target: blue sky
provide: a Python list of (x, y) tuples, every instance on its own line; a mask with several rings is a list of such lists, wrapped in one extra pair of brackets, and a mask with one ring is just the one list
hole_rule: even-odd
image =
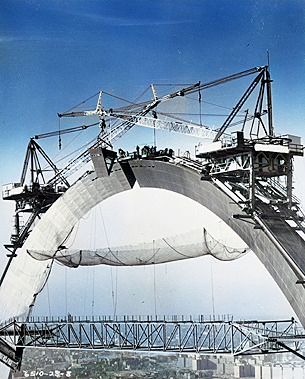
[[(305, 95), (304, 82), (304, 1), (146, 1), (5, 1), (1, 2), (1, 113), (2, 117), (1, 130), (2, 138), (11, 154), (18, 143), (21, 149), (33, 134), (56, 129), (58, 122), (56, 113), (66, 109), (101, 89), (132, 100), (145, 88), (152, 83), (195, 83), (199, 80), (204, 82), (267, 63), (266, 50), (270, 51), (272, 77), (274, 81), (273, 97), (275, 109), (276, 130), (280, 133), (288, 128), (294, 134), (300, 133), (304, 113), (303, 104)], [(19, 138), (14, 140), (17, 129)]]
[[(0, 102), (1, 122), (0, 179), (2, 184), (19, 180), (27, 143), (33, 135), (58, 129), (57, 113), (65, 110), (100, 90), (106, 91), (131, 100), (135, 98), (151, 83), (187, 83), (206, 82), (267, 63), (267, 49), (270, 53), (275, 129), (277, 133), (301, 135), (305, 141), (304, 123), (305, 115), (305, 44), (304, 21), (305, 4), (303, 0), (280, 1), (222, 0), (131, 1), (127, 0), (95, 1), (46, 1), (11, 1), (1, 0), (0, 5), (0, 36), (1, 52), (0, 65), (1, 95)], [(8, 243), (10, 231), (8, 217), (2, 221), (1, 243)], [(56, 153), (57, 141), (51, 142), (42, 141), (42, 146), (51, 148), (50, 157)], [(299, 159), (297, 174), (300, 178), (304, 169), (304, 160)], [(281, 298), (270, 281), (271, 296)], [(129, 137), (133, 144), (138, 133), (133, 132)], [(1, 201), (4, 215), (9, 207)], [(303, 194), (298, 183), (298, 196)], [(243, 291), (248, 292), (255, 291), (255, 287)], [(288, 305), (283, 303), (284, 314)], [(262, 286), (261, 295), (265, 292)]]

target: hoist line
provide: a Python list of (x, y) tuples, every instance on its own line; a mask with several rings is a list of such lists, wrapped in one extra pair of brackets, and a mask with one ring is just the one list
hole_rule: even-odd
[[(124, 112), (125, 114), (132, 110), (135, 111), (135, 110), (133, 107), (137, 106), (135, 107), (139, 108), (138, 112), (140, 112), (142, 110), (144, 106), (146, 106), (151, 103), (151, 99), (150, 101), (146, 101), (141, 103), (137, 103), (137, 101), (151, 88), (149, 87), (148, 87), (132, 102), (116, 97), (119, 99), (130, 103), (131, 104), (125, 107), (117, 108), (116, 107), (116, 112), (121, 111), (119, 112)], [(117, 128), (116, 124), (121, 122), (123, 124), (125, 123), (116, 118), (116, 120), (113, 124), (113, 128), (115, 127)]]
[(59, 126), (58, 139), (59, 145), (59, 149), (60, 151), (62, 146), (61, 141), (61, 124), (60, 122), (61, 118), (59, 118)]
[(47, 293), (48, 305), (49, 317), (51, 318), (52, 313), (51, 310), (50, 297), (49, 286), (47, 281), (46, 285)]
[[(113, 309), (114, 317), (116, 316), (117, 304), (117, 269), (116, 272), (116, 278), (115, 287), (114, 289), (113, 278), (112, 266), (110, 266), (111, 281), (111, 285), (112, 293), (111, 291), (112, 297)], [(99, 206), (99, 210), (101, 215), (104, 232), (106, 239), (109, 252), (113, 255), (112, 251), (111, 250), (108, 236), (105, 224), (105, 222), (102, 210), (100, 204)]]
[[(104, 232), (107, 244), (108, 252), (106, 256), (101, 256), (97, 253), (95, 244), (95, 240), (94, 243), (94, 250), (96, 255), (101, 257), (104, 259), (106, 259), (106, 257), (108, 254), (109, 253), (119, 262), (123, 265), (126, 265), (118, 259), (113, 253), (110, 247), (110, 245), (106, 228), (104, 219), (103, 214), (101, 207), (101, 204), (99, 204), (98, 208), (101, 216)], [(95, 225), (96, 223), (96, 212), (95, 214)], [(95, 226), (95, 236), (96, 234), (96, 224)], [(109, 261), (110, 262), (111, 262), (110, 258)]]
[[(59, 152), (57, 153), (52, 160), (53, 160), (55, 165), (57, 165), (62, 161), (74, 155), (80, 151), (81, 151), (87, 148), (87, 146), (92, 144), (96, 139), (97, 138), (92, 139), (92, 140), (66, 155), (61, 158), (57, 161), (55, 161), (56, 157), (61, 153)], [(77, 138), (78, 138), (83, 131), (82, 129), (65, 147), (60, 151), (62, 152)], [(43, 171), (49, 168), (50, 166), (51, 165), (47, 165), (43, 170)], [(60, 172), (62, 172), (65, 168), (63, 169), (59, 169)], [(94, 125), (98, 125), (98, 123), (94, 123), (96, 124), (91, 124)], [(68, 164), (66, 166), (70, 164), (68, 162)], [(74, 159), (76, 158), (71, 158)]]
[(65, 281), (65, 314), (68, 315), (68, 303), (67, 288), (67, 268), (65, 268), (65, 273), (64, 277)]
[[(94, 219), (93, 226), (91, 230), (91, 234), (90, 238), (91, 238), (90, 244), (92, 244), (95, 251), (96, 247), (96, 236), (97, 220), (97, 216), (96, 207), (94, 210)], [(93, 265), (92, 276), (92, 316), (94, 316), (95, 295), (95, 268)]]
[(131, 105), (137, 105), (137, 103), (136, 103), (150, 88), (151, 87), (147, 87), (133, 102), (129, 100), (122, 98), (118, 96), (105, 91), (100, 91), (92, 95), (88, 98), (77, 104), (71, 108), (61, 113), (64, 114), (69, 113), (73, 110), (79, 107), (87, 102), (96, 96), (97, 96), (101, 93), (113, 98), (129, 103)]
[(154, 296), (154, 308), (155, 316), (157, 316), (157, 301), (156, 284), (156, 265), (154, 262), (153, 267), (153, 280)]
[[(93, 139), (72, 152), (61, 158), (57, 161), (55, 163), (57, 164), (63, 160), (69, 157), (74, 154), (75, 154), (87, 147), (87, 146), (92, 144), (96, 139), (95, 137), (94, 139)], [(67, 147), (84, 131), (80, 131), (76, 136), (75, 138), (70, 141), (70, 143), (65, 147)], [(56, 159), (56, 157), (59, 153), (55, 156)], [(98, 123), (95, 124), (98, 125)]]
[[(143, 107), (148, 105), (151, 104), (151, 101), (147, 101), (142, 103), (135, 103), (151, 88), (149, 87), (148, 87), (136, 98), (134, 102), (131, 102), (129, 106), (125, 107), (122, 107), (121, 110), (125, 113), (129, 112), (131, 110), (135, 111), (134, 110), (133, 106), (137, 106), (139, 109), (136, 115), (140, 115), (143, 111)], [(133, 125), (133, 122), (127, 120), (123, 121), (121, 119), (115, 118), (115, 122), (113, 124), (111, 128), (111, 132), (114, 132), (119, 129), (126, 125), (126, 126)], [(110, 114), (110, 119), (113, 118)]]
[[(214, 290), (214, 286), (213, 267), (213, 259), (211, 256), (210, 261), (210, 270), (211, 288), (211, 292), (212, 310), (213, 320), (215, 320), (215, 309)], [(210, 252), (210, 256), (212, 255), (210, 250), (207, 245), (207, 232), (204, 226), (202, 231), (203, 233), (203, 239), (205, 242), (206, 247), (207, 247)]]
[(115, 278), (115, 288), (114, 285), (113, 273), (112, 268), (114, 267), (110, 266), (111, 281), (112, 293), (111, 291), (112, 296), (113, 310), (113, 315), (114, 319), (116, 317), (117, 305), (117, 269), (116, 267)]
[(122, 261), (116, 256), (115, 255), (112, 251), (110, 247), (108, 247), (109, 252), (113, 257), (116, 261), (122, 264), (122, 266), (127, 266), (127, 264), (126, 264)]
[(211, 257), (210, 264), (210, 269), (211, 285), (211, 296), (212, 306), (212, 310), (213, 320), (215, 320), (215, 307), (214, 290), (214, 286), (213, 269), (213, 260)]
[(38, 295), (38, 294), (42, 292), (45, 287), (48, 283), (48, 280), (50, 276), (52, 267), (54, 262), (54, 260), (53, 258), (49, 266), (46, 267), (48, 271), (45, 279), (40, 288), (33, 296), (33, 300), (32, 304), (29, 308), (28, 314), (27, 315), (27, 319), (29, 318), (33, 309), (33, 307), (35, 303), (36, 298)]
[(202, 105), (201, 92), (199, 88), (198, 94), (199, 108), (200, 122), (200, 126), (202, 126)]
[(88, 286), (89, 276), (89, 269), (91, 268), (87, 267), (86, 270), (86, 274), (85, 291), (83, 301), (83, 311), (85, 315), (86, 313), (87, 305), (86, 307), (87, 299)]
[(92, 275), (92, 317), (94, 316), (94, 312), (95, 300), (95, 266), (93, 266)]

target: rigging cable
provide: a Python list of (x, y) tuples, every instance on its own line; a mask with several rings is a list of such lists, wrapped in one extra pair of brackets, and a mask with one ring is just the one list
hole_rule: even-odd
[(154, 135), (154, 147), (156, 148), (157, 147), (156, 140), (156, 133), (155, 122), (154, 125), (153, 131)]
[(63, 114), (68, 113), (69, 113), (73, 110), (77, 108), (93, 98), (94, 97), (100, 94), (99, 93), (98, 91), (97, 93), (93, 94), (93, 95), (86, 99), (69, 109), (64, 112), (63, 113)]
[(213, 259), (211, 256), (210, 265), (210, 269), (211, 285), (211, 293), (212, 309), (213, 321), (215, 321), (215, 309), (214, 292), (214, 288), (213, 267)]
[(67, 268), (65, 268), (65, 314), (68, 315), (68, 303), (67, 288)]
[[(60, 149), (61, 151), (56, 153), (52, 160), (57, 167), (61, 161), (65, 160), (71, 156), (72, 156), (71, 160), (68, 162), (70, 162), (74, 159), (75, 159), (76, 154), (80, 152), (78, 151), (83, 151), (86, 147), (92, 144), (95, 140), (95, 138), (73, 151), (62, 157), (56, 161), (55, 160), (61, 152), (62, 152), (77, 138), (83, 133), (83, 130), (82, 130), (72, 139), (71, 140), (62, 150), (60, 144)], [(44, 166), (43, 171), (45, 171), (49, 169), (50, 167), (49, 163), (48, 165)], [(59, 171), (61, 172), (65, 169), (61, 169)], [(98, 123), (95, 124), (98, 125)]]
[(86, 310), (87, 294), (88, 285), (89, 277), (89, 269), (90, 271), (91, 267), (86, 267), (86, 275), (85, 290), (84, 294), (85, 294), (83, 298), (83, 313), (86, 314), (87, 314)]
[[(95, 297), (95, 267), (93, 267), (92, 274), (92, 318), (94, 315)], [(94, 209), (94, 219), (93, 228), (93, 232), (91, 230), (91, 240), (93, 240), (93, 248), (95, 251), (96, 247), (96, 243), (95, 245), (96, 239), (95, 241), (96, 233), (96, 226), (97, 222), (96, 221), (96, 209)], [(90, 244), (91, 246), (91, 242), (90, 240)], [(93, 233), (93, 237), (92, 234)]]
[[(65, 156), (61, 158), (57, 161), (54, 163), (57, 164), (65, 159), (69, 158), (71, 155), (75, 155), (75, 154), (80, 152), (78, 151), (83, 151), (86, 147), (92, 144), (96, 139), (97, 138), (94, 138), (80, 147), (71, 152)], [(79, 135), (83, 133), (83, 130), (82, 130), (67, 144), (65, 148), (67, 148)], [(57, 157), (59, 153), (58, 153), (54, 156), (53, 161)], [(97, 122), (96, 125), (98, 124)], [(74, 159), (73, 157), (72, 159)]]
[[(154, 306), (155, 318), (157, 315), (157, 306), (156, 289), (156, 265), (154, 261), (153, 263), (153, 272), (154, 288)], [(153, 239), (153, 251), (155, 250), (155, 246), (154, 245), (155, 241)]]
[[(213, 259), (211, 255), (210, 260), (210, 270), (211, 288), (211, 293), (212, 309), (213, 321), (215, 321), (215, 309), (214, 292), (214, 286), (213, 269)], [(207, 232), (205, 228), (203, 228), (203, 238), (205, 241), (207, 247), (206, 239), (206, 236)]]
[(51, 318), (52, 313), (51, 310), (50, 299), (49, 286), (47, 281), (46, 285), (47, 293), (48, 305), (49, 317)]
[[(63, 241), (61, 245), (63, 246), (66, 242), (69, 242), (70, 248), (74, 243), (79, 229), (80, 223), (77, 223), (76, 226), (72, 227), (71, 230), (67, 236)], [(84, 296), (83, 299), (83, 308), (85, 314), (86, 309), (88, 286), (89, 272), (90, 268), (87, 267), (86, 279)], [(95, 287), (94, 289), (95, 281), (95, 277), (94, 266), (93, 268), (93, 289), (92, 312), (93, 312), (94, 307)], [(75, 267), (79, 267), (81, 265), (82, 261), (82, 250), (80, 250), (79, 262), (78, 263)], [(67, 312), (67, 284), (66, 273), (65, 271), (65, 275), (66, 297), (66, 314)], [(91, 211), (90, 211), (87, 216), (88, 217), (82, 217), (82, 219), (86, 220), (90, 217)], [(57, 250), (53, 258), (61, 252), (61, 250)], [(68, 256), (63, 256), (65, 257), (67, 261), (71, 262), (73, 261), (69, 260)], [(72, 241), (68, 241), (68, 239), (72, 236)], [(90, 240), (92, 240), (92, 233), (91, 231)], [(96, 231), (96, 221), (94, 225)], [(73, 230), (76, 233), (72, 234)], [(96, 241), (93, 238), (94, 242)], [(94, 247), (95, 249), (95, 244)]]
[(92, 272), (93, 270), (92, 279), (92, 317), (94, 316), (94, 312), (95, 300), (95, 267), (93, 266)]
[(200, 126), (202, 126), (202, 107), (201, 98), (201, 94), (200, 87), (198, 92), (199, 100), (199, 108), (200, 122)]
[(61, 141), (61, 128), (60, 117), (59, 119), (59, 130), (58, 135), (59, 139), (58, 143), (59, 141), (59, 149), (60, 151), (62, 146)]
[[(112, 270), (112, 266), (110, 266), (111, 282), (111, 292), (112, 296), (113, 310), (114, 317), (115, 319), (117, 308), (117, 288), (118, 276), (117, 267), (116, 269), (115, 282), (115, 286), (114, 288), (113, 274)], [(103, 213), (100, 205), (99, 208), (102, 220), (103, 227), (106, 239), (107, 245), (108, 248), (110, 253), (114, 256), (111, 250), (110, 246), (107, 232), (104, 219)]]
[[(29, 307), (28, 314), (27, 313), (27, 318), (28, 320), (30, 316), (33, 309), (33, 307), (35, 304), (36, 299), (39, 293), (41, 293), (45, 287), (48, 283), (48, 280), (50, 276), (52, 267), (53, 267), (54, 259), (52, 259), (51, 264), (47, 266), (45, 272), (44, 270), (43, 276), (46, 272), (46, 277), (39, 290), (33, 295), (33, 299), (32, 303)], [(24, 272), (23, 272), (24, 274), (26, 273)]]

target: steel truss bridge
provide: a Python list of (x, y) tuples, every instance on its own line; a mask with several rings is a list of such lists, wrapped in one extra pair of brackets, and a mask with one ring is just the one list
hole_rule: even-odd
[(190, 353), (244, 355), (290, 352), (305, 360), (305, 356), (301, 354), (300, 348), (305, 340), (305, 332), (294, 320), (260, 321), (209, 320), (205, 320), (202, 315), (197, 318), (171, 317), (155, 317), (147, 316), (129, 317), (125, 316), (121, 319), (108, 317), (81, 318), (69, 316), (65, 318), (31, 318), (25, 322), (14, 320), (4, 326), (0, 327), (0, 341), (2, 349), (0, 360), (7, 365), (15, 370), (20, 367), (23, 351), (25, 347), (48, 348), (89, 349), (103, 350), (107, 349), (130, 350), (137, 350), (153, 352), (169, 352)]

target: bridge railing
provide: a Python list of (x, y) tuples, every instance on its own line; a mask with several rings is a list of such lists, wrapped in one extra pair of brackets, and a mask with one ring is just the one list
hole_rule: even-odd
[[(26, 323), (51, 323), (58, 322), (56, 323), (65, 322), (182, 322), (225, 322), (233, 320), (233, 316), (229, 314), (219, 315), (211, 316), (213, 315), (93, 315), (79, 316), (73, 315), (67, 314), (69, 315), (55, 316), (42, 316), (20, 317), (9, 320), (9, 322)], [(237, 322), (244, 322), (241, 320)], [(1, 329), (1, 323), (0, 326)]]
[(242, 355), (249, 354), (260, 354), (284, 352), (290, 351), (305, 360), (305, 356), (300, 353), (300, 347), (305, 340), (305, 331), (297, 328), (297, 324), (294, 319), (289, 320), (265, 321), (250, 320), (246, 321), (222, 320), (195, 320), (191, 317), (173, 316), (158, 317), (154, 316), (126, 316), (116, 321), (116, 317), (75, 317), (68, 315), (57, 322), (47, 317), (36, 317), (21, 323), (15, 320), (4, 326), (0, 326), (0, 360), (11, 368), (16, 369), (20, 367), (23, 349), (29, 347), (107, 350), (111, 349), (122, 350), (136, 350), (156, 352), (166, 352), (218, 354)]
[(181, 320), (163, 320), (148, 317), (144, 321), (138, 317), (128, 321), (126, 317), (120, 320), (107, 319), (93, 320), (89, 317), (84, 322), (70, 316), (57, 322), (47, 321), (31, 321), (21, 324), (14, 321), (5, 328), (0, 328), (0, 336), (13, 345), (23, 347), (31, 346), (38, 347), (52, 347), (106, 349), (142, 349), (152, 351), (201, 352), (235, 354), (243, 354), (250, 351), (254, 354), (266, 351), (278, 351), (280, 347), (279, 342), (285, 341), (291, 343), (298, 339), (305, 339), (305, 333), (301, 334), (296, 328), (295, 320), (261, 321), (231, 321), (217, 320), (211, 321), (201, 320), (197, 321), (185, 319)]

